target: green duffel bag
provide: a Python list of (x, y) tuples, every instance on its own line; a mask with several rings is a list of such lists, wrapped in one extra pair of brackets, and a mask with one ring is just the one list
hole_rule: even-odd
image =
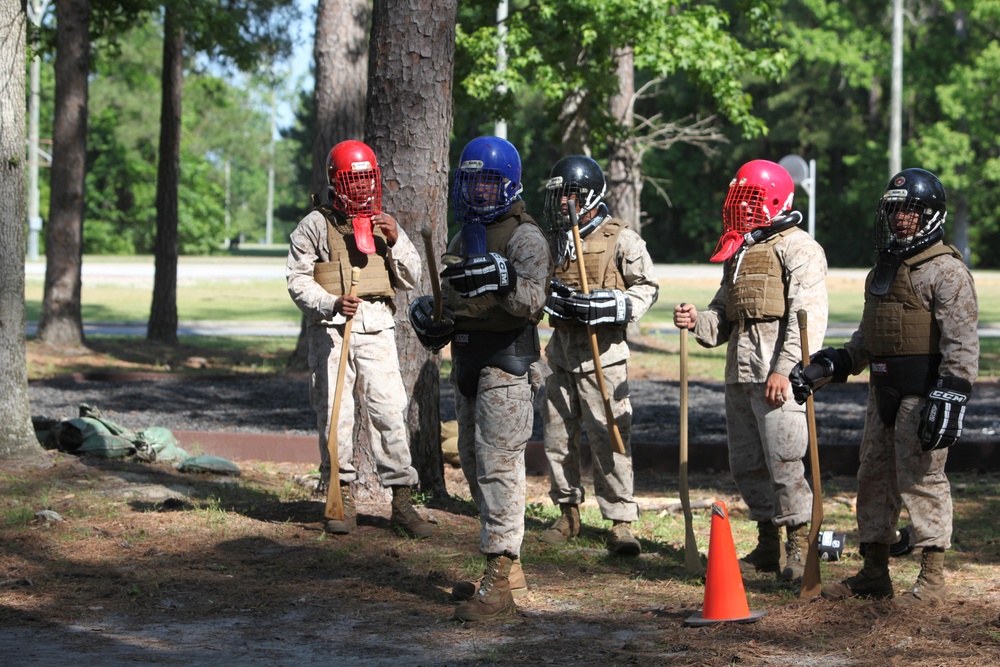
[[(69, 433), (72, 434), (72, 429), (76, 429), (79, 433), (79, 446), (71, 450), (74, 454), (82, 456), (92, 456), (111, 459), (118, 458), (123, 458), (134, 455), (138, 449), (129, 437), (114, 433), (103, 421), (89, 417), (80, 417), (63, 422), (68, 428)], [(69, 435), (68, 441), (75, 441), (76, 437)]]
[(180, 472), (201, 473), (210, 473), (240, 476), (241, 472), (240, 468), (234, 463), (226, 459), (220, 457), (208, 455), (200, 455), (183, 460), (177, 467)]

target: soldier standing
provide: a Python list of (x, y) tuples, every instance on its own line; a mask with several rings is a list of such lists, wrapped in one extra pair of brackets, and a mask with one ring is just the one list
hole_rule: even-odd
[(912, 523), (911, 544), (922, 549), (921, 568), (914, 586), (893, 601), (898, 606), (933, 606), (947, 601), (943, 554), (950, 545), (953, 516), (950, 486), (944, 470), (949, 449), (961, 436), (964, 412), (978, 371), (979, 350), (977, 297), (973, 278), (957, 249), (942, 242), (947, 200), (940, 179), (926, 170), (911, 167), (893, 176), (879, 203), (874, 221), (877, 260), (866, 281), (864, 309), (860, 326), (843, 349), (827, 348), (813, 354), (805, 370), (799, 365), (791, 375), (796, 401), (805, 402), (810, 392), (828, 382), (845, 382), (848, 376), (870, 368), (868, 401), (858, 474), (857, 521), (864, 557), (863, 569), (848, 579), (822, 587), (822, 596), (829, 599), (856, 597), (887, 599), (895, 596), (888, 564), (902, 505), (906, 506)]
[[(790, 397), (788, 374), (801, 358), (797, 311), (804, 308), (809, 314), (809, 348), (818, 348), (824, 339), (828, 312), (828, 298), (825, 282), (827, 263), (822, 247), (798, 226), (802, 214), (792, 210), (794, 183), (784, 168), (768, 160), (755, 160), (743, 165), (730, 185), (723, 208), (724, 233), (710, 261), (725, 262), (722, 284), (706, 311), (699, 314), (690, 303), (674, 306), (674, 324), (692, 330), (697, 341), (706, 348), (728, 343), (725, 376), (725, 397), (730, 466), (733, 478), (758, 527), (758, 544), (740, 560), (741, 570), (775, 572), (783, 582), (794, 583), (802, 581), (813, 495), (804, 475), (803, 457), (809, 447), (805, 407), (785, 399)], [(783, 553), (779, 528), (786, 527), (787, 543)]]
[[(399, 368), (394, 333), (395, 289), (412, 289), (421, 270), (419, 253), (392, 216), (381, 211), (381, 173), (374, 153), (368, 145), (354, 140), (339, 143), (328, 153), (328, 200), (311, 211), (292, 233), (286, 268), (287, 287), (292, 299), (306, 317), (310, 376), (310, 400), (318, 419), (321, 484), (339, 483), (343, 500), (344, 520), (324, 520), (327, 533), (348, 534), (356, 527), (356, 507), (350, 485), (358, 476), (352, 462), (355, 401), (356, 393), (373, 423), (373, 453), (380, 482), (393, 491), (391, 523), (417, 539), (429, 537), (433, 531), (412, 506), (411, 487), (419, 482), (411, 461), (405, 415), (407, 400)], [(347, 318), (353, 318), (337, 433), (338, 475), (332, 476), (327, 437), (341, 355), (344, 328)], [(352, 267), (362, 268), (356, 297), (349, 295)]]
[(480, 550), (487, 559), (482, 579), (457, 585), (452, 594), (465, 601), (456, 608), (455, 618), (468, 621), (490, 618), (515, 609), (514, 596), (527, 591), (519, 556), (523, 537), (526, 494), (524, 454), (532, 429), (534, 396), (540, 383), (540, 346), (536, 325), (544, 308), (552, 265), (543, 231), (526, 211), (521, 195), (521, 163), (517, 149), (504, 138), (485, 136), (471, 140), (464, 149), (453, 182), (455, 220), (463, 227), (450, 243), (442, 289), (446, 310), (442, 322), (433, 321), (431, 297), (419, 297), (410, 307), (410, 320), (422, 344), (433, 350), (451, 342), (458, 428), (458, 446), (461, 465), (481, 517)]
[[(579, 506), (585, 500), (580, 468), (581, 427), (585, 428), (593, 462), (594, 490), (603, 519), (613, 522), (607, 545), (612, 554), (637, 557), (642, 549), (630, 526), (638, 517), (638, 507), (633, 498), (633, 473), (630, 444), (632, 410), (628, 392), (626, 327), (639, 319), (658, 298), (658, 285), (653, 274), (653, 265), (644, 241), (621, 220), (611, 217), (603, 201), (607, 181), (597, 161), (583, 155), (571, 155), (556, 161), (546, 186), (545, 212), (555, 271), (546, 308), (554, 332), (546, 347), (546, 356), (553, 372), (547, 379), (542, 415), (545, 426), (545, 451), (551, 470), (550, 498), (560, 507), (561, 515), (538, 537), (545, 543), (560, 545), (579, 534), (581, 524)], [(613, 450), (590, 339), (591, 330), (597, 338), (606, 390), (625, 450), (624, 455)], [(567, 202), (574, 201), (579, 213), (579, 233), (583, 248), (575, 248)], [(580, 260), (587, 274), (588, 295), (581, 292)]]

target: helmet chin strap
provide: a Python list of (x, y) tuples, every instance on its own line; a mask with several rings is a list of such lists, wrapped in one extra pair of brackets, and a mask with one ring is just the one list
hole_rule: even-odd
[(579, 230), (581, 238), (584, 238), (596, 229), (609, 215), (606, 205), (602, 202), (597, 206), (595, 215), (583, 226)]

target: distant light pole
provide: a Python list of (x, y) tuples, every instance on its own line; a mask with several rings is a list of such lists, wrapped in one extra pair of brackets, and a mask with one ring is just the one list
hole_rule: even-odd
[[(497, 9), (498, 37), (499, 37), (497, 51), (497, 66), (498, 70), (501, 74), (506, 71), (507, 63), (507, 56), (505, 44), (507, 32), (506, 21), (508, 17), (508, 0), (500, 0)], [(495, 135), (505, 139), (507, 138), (507, 126), (506, 119), (498, 119), (495, 124)], [(506, 86), (502, 83), (498, 87), (497, 92), (503, 95), (506, 91)]]
[(902, 115), (903, 65), (903, 0), (893, 0), (893, 17), (892, 42), (890, 120), (889, 155), (889, 178), (901, 171)]
[(794, 183), (801, 186), (809, 197), (808, 214), (808, 233), (815, 239), (815, 224), (816, 164), (814, 159), (809, 160), (808, 165), (802, 157), (793, 154), (784, 156), (778, 164), (787, 170)]
[[(40, 216), (39, 175), (39, 118), (40, 96), (40, 58), (36, 53), (32, 59), (30, 69), (29, 123), (28, 154), (28, 196), (27, 209), (29, 234), (28, 239), (28, 260), (35, 261), (39, 260), (39, 234), (42, 228), (42, 220)], [(40, 28), (49, 0), (33, 0), (28, 7), (28, 16), (36, 28)], [(37, 40), (33, 40), (32, 45), (37, 50)]]

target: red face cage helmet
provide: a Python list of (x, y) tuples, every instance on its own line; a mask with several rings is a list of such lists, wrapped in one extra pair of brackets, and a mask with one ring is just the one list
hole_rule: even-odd
[(723, 207), (724, 231), (744, 234), (760, 227), (770, 225), (772, 220), (781, 213), (791, 209), (794, 195), (794, 182), (786, 170), (776, 163), (765, 160), (754, 160), (742, 166), (731, 183)]
[(349, 217), (360, 216), (372, 216), (381, 212), (382, 200), (382, 190), (380, 170), (373, 150), (361, 141), (348, 140), (337, 144), (330, 151), (327, 164), (327, 173), (329, 186), (329, 196), (335, 208)]

